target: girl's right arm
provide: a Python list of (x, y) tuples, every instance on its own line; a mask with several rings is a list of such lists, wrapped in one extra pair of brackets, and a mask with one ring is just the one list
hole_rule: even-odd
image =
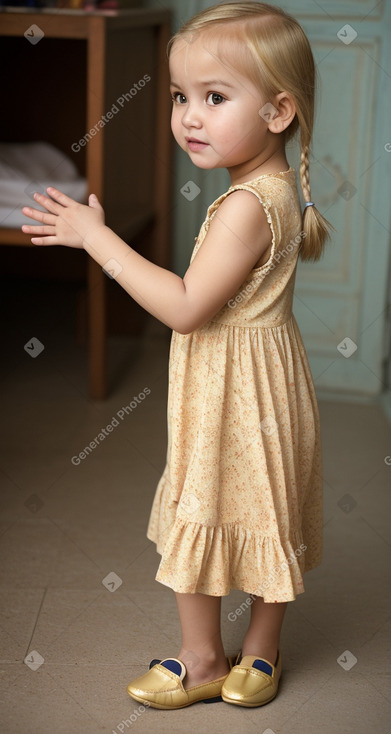
[(236, 190), (223, 200), (212, 220), (204, 240), (183, 278), (150, 262), (132, 249), (107, 227), (99, 230), (83, 247), (102, 267), (111, 259), (116, 260), (122, 269), (116, 277), (117, 282), (147, 311), (174, 330), (183, 334), (190, 333), (212, 318), (236, 292), (272, 241), (272, 234), (263, 208), (255, 195), (247, 190)]
[(149, 261), (138, 253), (104, 224), (104, 212), (98, 201), (90, 200), (89, 206), (81, 205), (57, 189), (49, 188), (51, 199), (39, 194), (34, 197), (48, 211), (44, 213), (30, 208), (24, 208), (23, 213), (41, 223), (41, 226), (24, 226), (22, 230), (41, 235), (32, 239), (34, 245), (61, 245), (83, 248), (102, 268), (113, 271), (116, 280), (132, 298), (150, 313), (174, 330), (184, 334), (189, 333), (210, 320), (235, 293), (270, 245), (272, 236), (265, 212), (258, 199), (252, 192), (244, 190), (232, 191), (221, 203), (211, 221), (204, 240), (183, 278)]

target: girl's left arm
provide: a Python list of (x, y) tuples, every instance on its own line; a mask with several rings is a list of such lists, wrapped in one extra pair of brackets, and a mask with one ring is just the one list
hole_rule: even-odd
[[(246, 277), (256, 261), (270, 243), (270, 232), (263, 209), (253, 194), (246, 191), (234, 191), (219, 207), (219, 218), (214, 217), (204, 242), (183, 278), (149, 261), (134, 250), (105, 224), (104, 211), (95, 196), (89, 196), (90, 206), (80, 204), (56, 189), (50, 188), (48, 192), (52, 199), (39, 194), (34, 195), (35, 200), (48, 210), (44, 212), (26, 207), (22, 210), (24, 214), (45, 224), (39, 227), (24, 224), (23, 231), (33, 233), (32, 243), (38, 245), (64, 245), (84, 249), (105, 271), (112, 272), (115, 279), (134, 300), (150, 313), (171, 328), (184, 334), (189, 333), (213, 316), (236, 291)], [(263, 229), (263, 249), (259, 244), (259, 225), (263, 215), (266, 225)], [(243, 231), (234, 233), (239, 220), (249, 243), (243, 242)], [(247, 212), (242, 208), (246, 202)]]

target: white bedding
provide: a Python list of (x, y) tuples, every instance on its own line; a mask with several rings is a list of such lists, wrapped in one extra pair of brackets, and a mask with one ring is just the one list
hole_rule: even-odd
[(59, 189), (72, 198), (81, 203), (87, 203), (87, 180), (81, 176), (72, 160), (61, 151), (49, 143), (42, 141), (25, 143), (0, 143), (0, 227), (20, 228), (24, 224), (38, 224), (35, 220), (25, 216), (21, 211), (23, 206), (30, 206), (45, 211), (33, 198), (34, 191), (48, 195), (45, 188), (52, 186)]

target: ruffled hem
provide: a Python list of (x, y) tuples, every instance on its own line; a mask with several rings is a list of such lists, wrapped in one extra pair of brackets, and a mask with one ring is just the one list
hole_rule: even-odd
[(320, 564), (320, 559), (306, 557), (307, 547), (301, 535), (297, 534), (283, 542), (278, 535), (262, 537), (236, 523), (227, 524), (214, 527), (192, 522), (177, 516), (163, 548), (160, 534), (149, 528), (147, 538), (156, 543), (157, 551), (162, 557), (155, 579), (179, 593), (202, 593), (213, 596), (227, 596), (232, 588), (263, 597), (265, 602), (282, 602), (295, 600), (297, 594), (304, 593), (303, 574)]

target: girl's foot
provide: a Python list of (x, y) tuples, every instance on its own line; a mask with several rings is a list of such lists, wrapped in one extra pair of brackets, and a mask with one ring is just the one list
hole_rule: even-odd
[(202, 659), (196, 660), (196, 655), (190, 658), (188, 654), (180, 652), (176, 657), (184, 663), (186, 667), (186, 674), (182, 682), (184, 689), (187, 690), (195, 686), (215, 680), (226, 675), (230, 672), (230, 667), (227, 658), (210, 660)]

